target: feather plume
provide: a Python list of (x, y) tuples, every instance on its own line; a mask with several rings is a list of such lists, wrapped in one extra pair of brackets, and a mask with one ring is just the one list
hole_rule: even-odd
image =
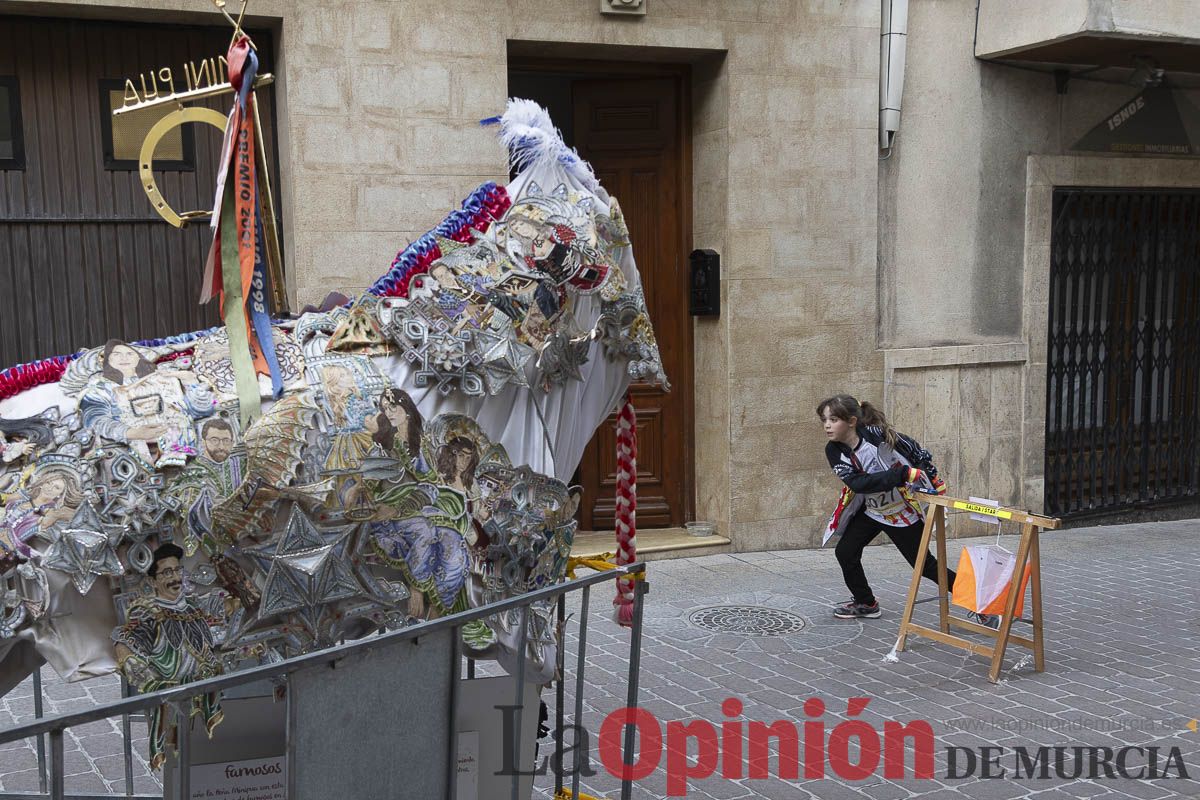
[(589, 164), (580, 157), (576, 151), (565, 144), (560, 131), (554, 124), (546, 110), (534, 101), (520, 98), (509, 98), (504, 115), (483, 120), (482, 125), (499, 124), (499, 137), (509, 154), (510, 167), (515, 171), (522, 172), (540, 166), (559, 164), (586, 188), (594, 192), (599, 189), (599, 184)]

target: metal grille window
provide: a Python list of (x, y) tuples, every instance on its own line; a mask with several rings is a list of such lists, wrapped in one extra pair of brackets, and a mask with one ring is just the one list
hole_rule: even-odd
[(1196, 497), (1200, 486), (1200, 207), (1200, 193), (1174, 190), (1057, 189), (1054, 193), (1048, 334), (1045, 486), (1047, 513), (1062, 515), (1121, 509), (1135, 503), (1152, 503)]
[(0, 76), (0, 170), (19, 170), (24, 168), (25, 160), (20, 102), (19, 85), (16, 76)]

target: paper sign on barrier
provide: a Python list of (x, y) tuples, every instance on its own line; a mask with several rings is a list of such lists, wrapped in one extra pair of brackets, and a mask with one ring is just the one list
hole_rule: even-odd
[(989, 510), (992, 509), (998, 509), (1000, 505), (999, 501), (979, 497), (969, 496), (970, 503), (980, 506), (985, 506), (989, 509), (983, 511), (976, 509), (972, 510), (969, 517), (972, 520), (999, 526), (1001, 523), (1001, 519), (997, 512)]
[(220, 800), (225, 797), (231, 800), (285, 800), (287, 783), (286, 768), (286, 757), (280, 756), (275, 758), (244, 760), (191, 766), (190, 791), (192, 800)]

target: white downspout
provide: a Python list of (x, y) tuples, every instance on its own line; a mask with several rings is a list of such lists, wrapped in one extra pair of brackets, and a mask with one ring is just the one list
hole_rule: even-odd
[(881, 24), (880, 69), (879, 144), (882, 157), (890, 156), (895, 136), (899, 128), (905, 64), (908, 17), (908, 0), (881, 0), (882, 6)]

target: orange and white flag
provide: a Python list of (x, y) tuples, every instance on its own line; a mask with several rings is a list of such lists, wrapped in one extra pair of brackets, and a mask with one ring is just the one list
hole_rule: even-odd
[[(952, 602), (981, 614), (1003, 614), (1015, 571), (1016, 556), (1003, 548), (995, 545), (967, 546), (961, 554), (952, 594)], [(1030, 574), (1030, 567), (1027, 561), (1021, 581), (1015, 615), (1020, 616), (1023, 610), (1025, 590)]]

